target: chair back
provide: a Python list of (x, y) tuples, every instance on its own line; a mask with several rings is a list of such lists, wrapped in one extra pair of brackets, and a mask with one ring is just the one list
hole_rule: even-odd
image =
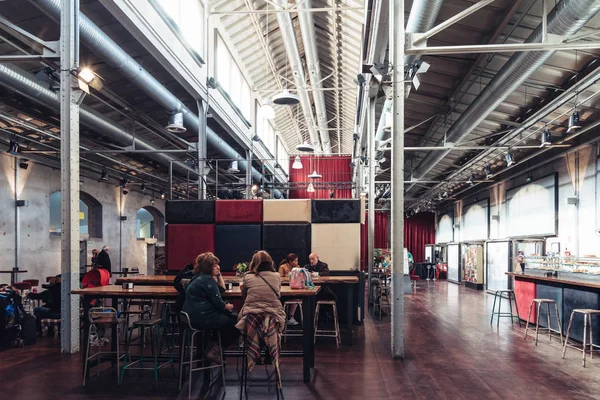
[(181, 323), (185, 325), (185, 328), (192, 329), (194, 329), (191, 324), (191, 321), (189, 316), (187, 312), (181, 311), (180, 313), (180, 317)]
[(111, 319), (116, 320), (118, 316), (117, 310), (111, 307), (94, 307), (89, 310), (89, 320), (91, 324), (95, 324), (97, 320), (110, 318)]
[(30, 290), (32, 285), (28, 282), (17, 282), (12, 285), (16, 288), (16, 289), (21, 291), (26, 290)]
[(35, 287), (39, 285), (39, 280), (35, 279), (26, 279), (22, 281), (25, 282), (27, 282), (31, 284), (32, 287)]

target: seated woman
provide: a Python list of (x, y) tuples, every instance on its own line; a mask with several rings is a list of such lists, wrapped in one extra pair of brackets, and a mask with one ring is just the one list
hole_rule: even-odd
[(236, 327), (247, 334), (246, 341), (246, 348), (248, 356), (248, 367), (250, 371), (260, 357), (260, 348), (261, 340), (265, 344), (274, 367), (279, 371), (279, 342), (281, 333), (286, 329), (286, 316), (280, 301), (281, 281), (279, 274), (275, 271), (272, 259), (266, 251), (258, 251), (253, 257), (249, 267), (249, 271), (244, 277), (242, 285), (242, 297), (244, 304), (239, 314), (239, 321)]
[[(299, 268), (298, 257), (295, 253), (291, 253), (286, 256), (286, 258), (281, 261), (279, 265), (279, 275), (283, 278), (287, 278), (293, 268)], [(290, 318), (287, 323), (294, 326), (299, 324), (297, 320), (296, 321), (294, 317), (298, 306), (295, 304), (290, 305)]]
[[(197, 329), (212, 329), (220, 332), (223, 350), (238, 338), (239, 332), (235, 327), (237, 316), (233, 311), (233, 305), (225, 303), (222, 298), (220, 289), (215, 278), (219, 269), (219, 260), (214, 254), (207, 252), (199, 255), (196, 259), (194, 269), (195, 276), (188, 285), (185, 291), (185, 301), (183, 305), (183, 311), (189, 315), (192, 326)], [(221, 361), (217, 342), (210, 348), (206, 356), (208, 359), (217, 363)]]

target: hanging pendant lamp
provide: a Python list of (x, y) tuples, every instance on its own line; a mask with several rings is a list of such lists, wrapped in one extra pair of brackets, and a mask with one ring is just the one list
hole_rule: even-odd
[(307, 192), (311, 193), (315, 192), (315, 189), (312, 183), (313, 182), (309, 183), (308, 187), (307, 188)]
[(301, 160), (299, 156), (296, 156), (292, 165), (292, 169), (303, 169), (303, 166)]

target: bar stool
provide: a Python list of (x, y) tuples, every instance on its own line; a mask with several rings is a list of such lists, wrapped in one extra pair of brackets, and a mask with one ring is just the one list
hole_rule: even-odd
[[(129, 329), (128, 337), (126, 345), (126, 350), (120, 376), (120, 383), (122, 383), (125, 371), (126, 370), (154, 370), (155, 385), (158, 389), (158, 370), (165, 365), (170, 363), (173, 367), (173, 360), (171, 356), (168, 362), (161, 364), (160, 365), (158, 359), (157, 342), (156, 338), (158, 328), (161, 322), (161, 319), (143, 319), (141, 320), (135, 321)], [(145, 330), (149, 328), (150, 336), (153, 366), (152, 368), (144, 368), (143, 365), (144, 360)], [(137, 339), (140, 341), (140, 355), (138, 360), (130, 361), (132, 358), (130, 353), (130, 349), (132, 342), (132, 337), (134, 329), (140, 329), (140, 334)], [(133, 367), (138, 364), (139, 362), (139, 367)]]
[[(117, 338), (122, 324), (125, 321), (118, 319), (117, 311), (113, 308), (109, 307), (94, 307), (89, 310), (89, 319), (90, 323), (86, 348), (83, 382), (83, 386), (85, 387), (89, 362), (96, 357), (98, 357), (97, 365), (98, 367), (103, 355), (110, 354), (116, 354), (116, 359), (117, 371), (119, 370), (119, 363), (121, 359), (118, 340), (116, 344), (116, 352), (108, 351), (102, 351), (102, 344), (98, 342), (98, 351), (91, 355), (90, 356), (90, 351), (93, 329), (97, 332), (100, 325), (106, 328), (117, 328)], [(119, 382), (119, 373), (117, 372), (117, 382)], [(99, 374), (99, 369), (97, 372), (97, 377)]]
[(59, 335), (60, 337), (61, 323), (61, 319), (59, 319), (45, 318), (40, 320), (40, 325), (42, 329), (42, 333), (46, 331), (50, 328), (51, 328), (55, 329), (57, 338)]
[[(175, 336), (178, 336), (177, 328), (179, 324), (178, 314), (173, 309), (175, 301), (168, 300), (163, 302), (162, 305), (161, 316), (162, 320), (160, 328), (160, 333), (161, 339), (159, 347), (159, 353), (163, 354), (166, 350), (172, 358), (172, 351), (175, 346)], [(166, 338), (167, 344), (167, 349), (163, 350), (163, 344)]]
[[(292, 308), (292, 305), (297, 305), (300, 311), (300, 323), (303, 327), (303, 317), (302, 300), (298, 299), (293, 299), (284, 302), (284, 311), (288, 316), (288, 308)], [(303, 335), (303, 328), (287, 328), (283, 335), (285, 343), (288, 336), (291, 337), (298, 337)]]
[[(193, 328), (188, 314), (182, 311), (180, 314), (180, 320), (184, 329), (182, 335), (182, 346), (180, 354), (179, 381), (179, 390), (181, 390), (182, 385), (183, 369), (186, 364), (189, 368), (188, 377), (188, 399), (191, 398), (192, 380), (192, 373), (196, 371), (208, 370), (220, 368), (222, 381), (224, 391), (226, 387), (225, 382), (223, 354), (223, 350), (221, 342), (221, 337), (219, 331), (215, 331), (220, 351), (220, 355), (221, 363), (210, 365), (210, 361), (205, 358), (204, 346), (205, 340), (205, 333), (211, 333), (208, 331)], [(197, 344), (201, 354), (201, 357), (194, 359), (194, 354), (197, 352)], [(189, 349), (189, 359), (185, 362), (185, 355), (188, 347)], [(196, 335), (201, 335), (199, 342), (195, 343)], [(193, 368), (194, 363), (202, 365), (199, 367)], [(226, 397), (224, 393), (222, 398)]]
[[(521, 326), (519, 313), (515, 294), (513, 290), (496, 290), (494, 294), (494, 300), (490, 324), (494, 323), (493, 322), (494, 315), (497, 315), (497, 326), (499, 326), (499, 322), (501, 317), (511, 317), (511, 325), (513, 322), (513, 318), (515, 317), (513, 313), (512, 302), (514, 302), (516, 311), (516, 317), (520, 327)], [(501, 313), (501, 301), (504, 293), (508, 294), (507, 295), (510, 307), (510, 313)], [(495, 305), (498, 298), (498, 310), (496, 313)]]
[(574, 309), (571, 314), (567, 330), (564, 344), (563, 348), (562, 357), (564, 359), (567, 346), (575, 349), (580, 350), (579, 348), (568, 344), (568, 340), (571, 327), (573, 320), (574, 315), (577, 313), (583, 314), (584, 318), (584, 326), (583, 345), (581, 350), (583, 353), (583, 367), (585, 367), (586, 359), (586, 344), (587, 328), (589, 325), (589, 338), (590, 356), (593, 360), (593, 351), (599, 351), (593, 348), (594, 346), (600, 348), (600, 346), (593, 343), (593, 339), (592, 322), (591, 320), (593, 315), (600, 315), (600, 310), (588, 309)]
[(391, 308), (390, 299), (390, 286), (379, 286), (376, 288), (377, 292), (376, 301), (374, 305), (373, 313), (375, 314), (379, 308), (379, 319), (383, 318), (382, 317), (383, 299), (385, 296), (387, 305), (388, 313)]
[[(335, 300), (321, 300), (317, 301), (315, 314), (314, 321), (315, 330), (314, 335), (314, 343), (316, 343), (316, 339), (318, 336), (323, 337), (336, 337), (336, 346), (338, 349), (341, 340), (339, 330), (336, 302)], [(320, 306), (332, 306), (333, 309), (334, 323), (335, 330), (319, 329), (318, 324)]]
[(537, 316), (536, 320), (535, 341), (535, 345), (537, 345), (539, 328), (540, 308), (542, 304), (546, 304), (547, 308), (547, 320), (548, 328), (542, 328), (548, 330), (549, 339), (551, 342), (551, 333), (552, 331), (550, 321), (550, 304), (554, 304), (558, 326), (561, 345), (563, 344), (562, 331), (560, 318), (557, 304), (555, 300), (549, 299), (545, 299), (537, 298), (532, 300), (530, 304), (527, 320), (525, 333), (524, 336), (524, 340), (526, 340), (531, 313), (534, 303), (537, 304)]

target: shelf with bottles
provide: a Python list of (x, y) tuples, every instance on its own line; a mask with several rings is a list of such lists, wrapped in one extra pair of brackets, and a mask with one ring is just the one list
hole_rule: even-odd
[(567, 272), (579, 274), (583, 274), (600, 275), (600, 258), (595, 255), (586, 255), (579, 257), (572, 255), (560, 255), (550, 254), (552, 255), (540, 256), (532, 255), (523, 257), (527, 268), (532, 269), (536, 269), (552, 271)]

